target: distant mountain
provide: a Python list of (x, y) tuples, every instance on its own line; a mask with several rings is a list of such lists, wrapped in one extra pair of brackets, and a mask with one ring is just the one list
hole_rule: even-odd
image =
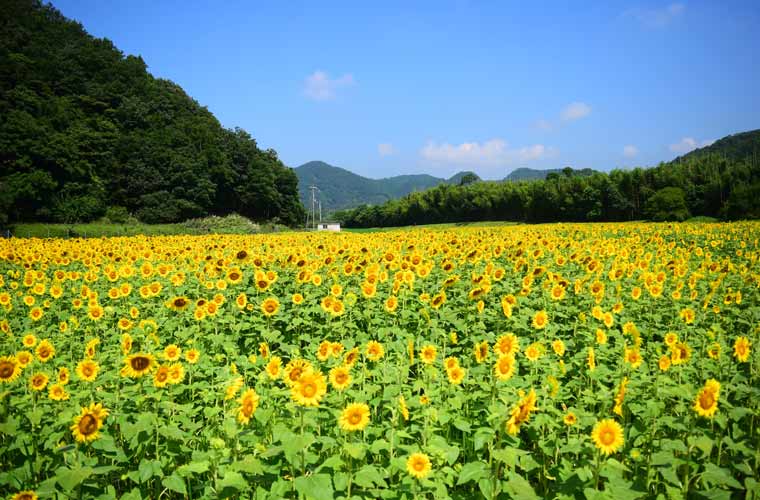
[(672, 162), (676, 162), (689, 159), (696, 159), (705, 155), (714, 154), (720, 155), (731, 161), (741, 161), (748, 157), (760, 157), (760, 129), (749, 131), (726, 136), (705, 147), (699, 148), (676, 158)]
[(311, 206), (311, 195), (308, 187), (314, 185), (319, 189), (319, 199), (322, 204), (322, 211), (328, 211), (351, 208), (366, 204), (381, 204), (389, 200), (402, 197), (414, 191), (421, 191), (442, 184), (459, 184), (464, 176), (473, 172), (459, 172), (449, 179), (439, 178), (427, 174), (409, 175), (402, 175), (380, 179), (372, 179), (361, 176), (342, 168), (336, 167), (321, 161), (311, 161), (294, 169), (299, 181), (299, 193), (304, 204), (307, 208)]
[[(541, 180), (546, 178), (549, 174), (554, 173), (561, 175), (564, 175), (564, 169), (553, 169), (541, 170), (522, 167), (511, 172), (504, 180), (514, 182), (518, 181)], [(585, 168), (580, 170), (570, 169), (572, 176), (590, 176), (597, 172), (596, 170)]]

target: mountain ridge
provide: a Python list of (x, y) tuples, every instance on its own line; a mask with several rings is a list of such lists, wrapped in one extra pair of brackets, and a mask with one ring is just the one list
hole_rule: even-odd
[(309, 187), (315, 184), (318, 188), (322, 209), (328, 211), (344, 209), (366, 204), (381, 204), (392, 199), (400, 198), (410, 193), (427, 189), (442, 184), (458, 184), (464, 176), (475, 173), (467, 171), (459, 172), (448, 179), (436, 177), (429, 174), (406, 174), (375, 179), (363, 176), (341, 167), (334, 166), (322, 161), (315, 160), (303, 164), (293, 169), (299, 179), (299, 194), (305, 206), (310, 206), (311, 200)]

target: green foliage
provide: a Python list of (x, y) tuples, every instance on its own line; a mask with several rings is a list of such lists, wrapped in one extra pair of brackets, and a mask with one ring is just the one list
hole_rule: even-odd
[(111, 223), (122, 224), (126, 223), (129, 219), (130, 215), (128, 211), (125, 207), (119, 206), (112, 206), (107, 208), (105, 215), (106, 220)]
[[(425, 191), (412, 193), (400, 199), (390, 201), (382, 205), (366, 205), (334, 215), (348, 227), (381, 227), (485, 220), (498, 221), (551, 222), (627, 221), (653, 217), (659, 220), (685, 220), (689, 215), (735, 219), (760, 217), (760, 156), (749, 156), (740, 161), (728, 160), (721, 154), (714, 153), (685, 159), (648, 169), (614, 170), (608, 173), (593, 172), (589, 175), (569, 168), (547, 173), (546, 179), (517, 182), (482, 182), (461, 186), (440, 185)], [(672, 199), (662, 197), (671, 192)], [(756, 140), (760, 142), (760, 134), (755, 134)], [(660, 193), (665, 188), (675, 189)]]
[(297, 179), (292, 170), (284, 166), (273, 151), (262, 151), (245, 131), (224, 129), (210, 112), (187, 95), (181, 87), (169, 81), (152, 77), (140, 57), (126, 56), (108, 40), (92, 38), (79, 24), (65, 18), (53, 7), (34, 0), (12, 0), (3, 4), (0, 52), (0, 221), (56, 221), (68, 223), (90, 221), (104, 214), (108, 205), (119, 206), (149, 222), (173, 222), (212, 214), (223, 215), (236, 212), (259, 221), (275, 219), (287, 225), (301, 224), (305, 214), (297, 195)]
[(686, 203), (685, 194), (682, 189), (674, 187), (666, 187), (658, 191), (648, 199), (643, 212), (652, 220), (657, 221), (683, 221), (690, 217)]

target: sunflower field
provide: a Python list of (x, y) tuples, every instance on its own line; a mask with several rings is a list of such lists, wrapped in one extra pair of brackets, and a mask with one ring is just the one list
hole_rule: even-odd
[(420, 229), (358, 234), (288, 233), (273, 235), (0, 240), (0, 498), (58, 498), (137, 499), (190, 498), (322, 499), (607, 498), (758, 498), (760, 461), (760, 224), (672, 224), (629, 223)]

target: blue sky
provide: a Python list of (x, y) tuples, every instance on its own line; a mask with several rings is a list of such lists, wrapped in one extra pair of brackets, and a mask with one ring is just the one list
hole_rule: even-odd
[(731, 133), (760, 128), (760, 5), (759, 1), (525, 2), (521, 1), (258, 2), (231, 0), (225, 2), (56, 0), (52, 2), (66, 16), (80, 21), (89, 33), (112, 40), (123, 52), (142, 56), (154, 76), (173, 80), (214, 113), (224, 126), (246, 128), (263, 148), (274, 148), (287, 165), (295, 167), (309, 160), (322, 160), (374, 178), (406, 173), (428, 173), (443, 177), (468, 168), (487, 178), (501, 178), (517, 167), (550, 168), (568, 166), (600, 169), (653, 165)]

